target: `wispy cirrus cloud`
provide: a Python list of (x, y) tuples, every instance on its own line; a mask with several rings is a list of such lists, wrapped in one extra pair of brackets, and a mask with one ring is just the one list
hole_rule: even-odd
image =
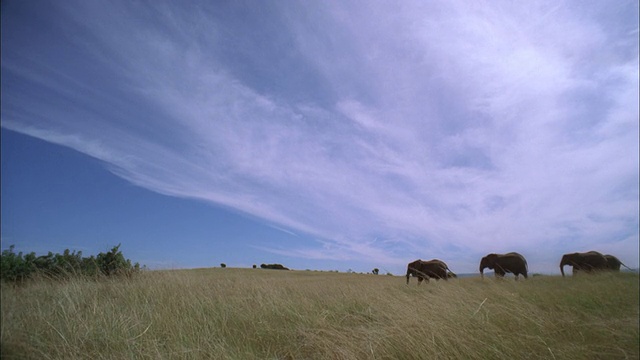
[(535, 251), (542, 247), (561, 251), (609, 247), (638, 253), (638, 40), (637, 3), (629, 2), (601, 8), (556, 2), (459, 4), (395, 3), (269, 3), (262, 18), (253, 9), (202, 4), (182, 8), (178, 3), (145, 4), (80, 2), (55, 5), (55, 19), (48, 22), (64, 45), (59, 51), (45, 46), (47, 38), (27, 42), (15, 35), (22, 25), (10, 23), (3, 36), (3, 90), (2, 126), (81, 151), (106, 162), (114, 173), (138, 185), (168, 195), (205, 200), (261, 218), (279, 228), (310, 234), (323, 245), (300, 242), (300, 247), (269, 250), (297, 257), (347, 259), (365, 256), (396, 264), (418, 252), (462, 259), (489, 251)]

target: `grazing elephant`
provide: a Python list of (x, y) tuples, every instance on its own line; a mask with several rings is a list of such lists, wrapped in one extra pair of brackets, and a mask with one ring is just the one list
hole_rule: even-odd
[(599, 270), (603, 270), (607, 268), (607, 260), (602, 253), (594, 251), (588, 251), (590, 252), (578, 253), (572, 253), (563, 255), (560, 263), (560, 267), (563, 278), (565, 275), (563, 267), (566, 265), (572, 266), (574, 276), (579, 271), (589, 272)]
[(607, 260), (607, 264), (606, 268), (609, 270), (620, 272), (620, 267), (623, 266), (631, 270), (631, 268), (630, 268), (624, 264), (616, 257), (612, 255), (604, 255), (605, 259)]
[(526, 259), (520, 254), (515, 252), (511, 252), (506, 254), (489, 254), (482, 258), (480, 263), (479, 270), (483, 278), (483, 270), (486, 268), (493, 269), (496, 277), (504, 277), (506, 273), (512, 273), (515, 275), (515, 279), (518, 280), (518, 277), (521, 273), (525, 279), (529, 277), (527, 273), (528, 269)]
[(457, 275), (453, 273), (443, 261), (435, 259), (428, 261), (417, 260), (408, 264), (406, 276), (406, 282), (408, 285), (411, 274), (412, 275), (418, 278), (418, 283), (419, 285), (424, 278), (429, 283), (429, 278), (442, 279), (446, 280), (450, 277), (457, 277)]

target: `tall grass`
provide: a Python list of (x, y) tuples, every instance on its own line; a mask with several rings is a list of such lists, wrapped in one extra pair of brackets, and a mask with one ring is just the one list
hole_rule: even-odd
[(423, 359), (639, 359), (639, 280), (636, 274), (604, 274), (572, 278), (536, 277), (523, 281), (472, 278), (416, 284), (414, 278), (408, 287), (400, 277), (300, 271), (278, 271), (229, 268), (147, 272), (131, 279), (34, 281), (18, 287), (2, 284), (1, 358), (50, 359)]

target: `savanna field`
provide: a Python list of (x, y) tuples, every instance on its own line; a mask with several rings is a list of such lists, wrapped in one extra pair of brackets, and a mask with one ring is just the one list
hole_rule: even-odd
[(60, 280), (34, 279), (19, 285), (2, 283), (1, 359), (639, 359), (639, 279), (637, 274), (607, 273), (564, 278), (557, 276), (536, 276), (516, 282), (513, 277), (503, 280), (472, 278), (431, 281), (418, 286), (414, 277), (407, 287), (404, 277), (308, 271), (285, 271), (254, 269), (215, 268), (190, 270), (146, 271), (131, 278), (75, 279)]

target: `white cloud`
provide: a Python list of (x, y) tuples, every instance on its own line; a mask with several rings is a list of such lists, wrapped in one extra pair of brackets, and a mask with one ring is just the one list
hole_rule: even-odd
[[(89, 33), (69, 40), (85, 61), (110, 54), (98, 69), (118, 75), (117, 92), (130, 97), (116, 97), (130, 112), (100, 109), (94, 98), (83, 98), (80, 84), (55, 86), (54, 75), (24, 69), (11, 58), (3, 62), (3, 70), (76, 101), (77, 112), (52, 103), (35, 106), (11, 93), (9, 105), (3, 105), (3, 127), (68, 146), (107, 162), (117, 174), (138, 185), (169, 195), (207, 200), (261, 218), (278, 227), (311, 234), (331, 246), (315, 247), (301, 243), (300, 248), (272, 251), (298, 257), (347, 259), (364, 255), (396, 265), (414, 251), (441, 252), (453, 258), (460, 252), (527, 250), (555, 246), (561, 251), (582, 244), (606, 249), (617, 234), (626, 233), (626, 247), (638, 238), (638, 92), (637, 21), (625, 33), (588, 11), (578, 11), (569, 3), (514, 4), (494, 1), (474, 6), (446, 3), (361, 4), (360, 3), (300, 3), (282, 8), (269, 27), (255, 29), (275, 43), (284, 38), (296, 41), (288, 48), (291, 72), (273, 77), (268, 69), (257, 69), (254, 77), (238, 72), (242, 65), (249, 67), (252, 48), (231, 51), (224, 43), (224, 35), (234, 31), (234, 24), (219, 24), (204, 5), (193, 11), (165, 3), (158, 11), (122, 3), (96, 10), (96, 4), (65, 8), (68, 20)], [(320, 79), (316, 98), (300, 99), (295, 92), (304, 81), (294, 77), (303, 69)], [(56, 72), (71, 79), (90, 75), (64, 68)], [(378, 237), (391, 241), (395, 246), (364, 240)], [(114, 98), (108, 91), (94, 91), (95, 97)], [(250, 39), (236, 46), (252, 46)], [(239, 20), (235, 26), (252, 26)], [(81, 120), (74, 114), (91, 114)], [(277, 58), (286, 54), (264, 54)]]

